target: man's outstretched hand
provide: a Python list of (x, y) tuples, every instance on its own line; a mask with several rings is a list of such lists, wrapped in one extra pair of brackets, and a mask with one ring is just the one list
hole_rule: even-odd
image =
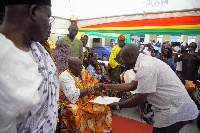
[(116, 105), (117, 107), (117, 102), (113, 102), (113, 103), (106, 105), (109, 106), (111, 110), (117, 110)]
[(93, 86), (94, 90), (101, 92), (102, 90), (106, 90), (106, 89), (103, 84), (104, 83), (101, 83), (97, 84)]

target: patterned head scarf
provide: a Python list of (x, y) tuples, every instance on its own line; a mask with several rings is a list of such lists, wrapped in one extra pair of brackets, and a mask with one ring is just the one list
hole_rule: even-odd
[(124, 35), (120, 35), (118, 38), (118, 40), (125, 40), (125, 36)]
[(97, 57), (98, 56), (97, 53), (90, 53), (89, 52), (88, 59), (92, 59), (91, 58), (96, 56)]
[(88, 35), (82, 35), (81, 38), (84, 37), (88, 38)]

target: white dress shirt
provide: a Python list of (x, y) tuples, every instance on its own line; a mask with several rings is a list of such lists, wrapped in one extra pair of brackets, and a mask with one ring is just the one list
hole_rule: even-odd
[(61, 89), (69, 101), (73, 104), (74, 104), (78, 101), (80, 94), (80, 89), (77, 89), (75, 86), (75, 82), (72, 76), (65, 70), (65, 71), (61, 73), (59, 77), (59, 81), (61, 88)]
[(155, 112), (154, 116), (155, 120), (154, 127), (158, 127), (159, 128), (168, 126), (180, 121), (185, 121), (192, 120), (196, 118), (197, 118), (199, 112), (196, 105), (192, 100), (188, 94), (184, 86), (173, 70), (170, 67), (170, 66), (163, 62), (158, 59), (140, 53), (137, 59), (136, 64), (134, 69), (136, 70), (136, 79), (138, 82), (136, 93), (149, 93), (147, 100), (148, 101), (152, 104), (152, 109), (156, 111)]

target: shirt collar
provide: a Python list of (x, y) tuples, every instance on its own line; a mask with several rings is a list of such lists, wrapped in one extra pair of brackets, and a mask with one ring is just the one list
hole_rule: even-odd
[(142, 60), (145, 55), (143, 53), (139, 53), (138, 57), (136, 61), (136, 63), (134, 69), (135, 70), (137, 71), (140, 64)]

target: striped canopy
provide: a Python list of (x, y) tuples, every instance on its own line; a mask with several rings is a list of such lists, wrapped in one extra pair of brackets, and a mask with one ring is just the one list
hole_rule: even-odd
[(159, 35), (168, 34), (170, 35), (177, 34), (181, 35), (200, 34), (200, 10), (196, 10), (198, 11), (194, 11), (176, 12), (170, 13), (150, 14), (138, 15), (113, 17), (105, 18), (91, 19), (78, 21), (79, 30), (80, 32), (84, 32), (84, 34), (87, 34), (106, 38), (115, 39), (116, 39), (116, 36), (109, 34), (111, 33), (116, 35), (121, 34), (155, 34)]

